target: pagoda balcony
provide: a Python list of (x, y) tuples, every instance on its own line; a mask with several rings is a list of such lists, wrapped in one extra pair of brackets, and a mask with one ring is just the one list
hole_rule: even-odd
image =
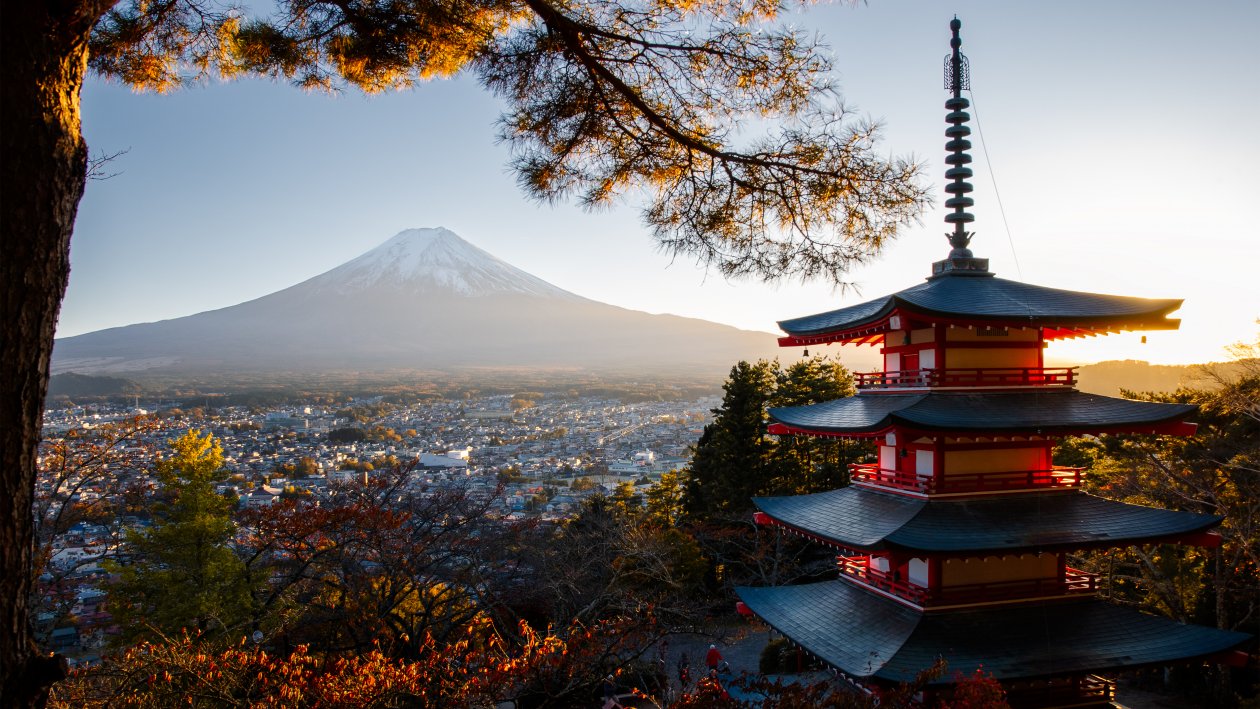
[(1059, 368), (957, 368), (867, 372), (854, 374), (857, 389), (918, 388), (963, 388), (992, 387), (996, 388), (1037, 386), (1070, 387), (1076, 384), (1077, 367)]
[(1071, 489), (1081, 486), (1083, 467), (1052, 466), (1049, 470), (1033, 470), (966, 473), (951, 473), (941, 480), (911, 472), (883, 469), (876, 463), (849, 464), (851, 480), (860, 483), (867, 483), (900, 490), (930, 494), (954, 494), (1020, 491), (1034, 489)]
[(1067, 566), (1063, 578), (1045, 578), (956, 585), (932, 589), (911, 583), (894, 573), (881, 571), (871, 566), (871, 556), (855, 556), (838, 558), (838, 569), (842, 576), (875, 589), (894, 595), (922, 608), (1012, 602), (1028, 599), (1087, 596), (1093, 596), (1098, 590), (1098, 576)]
[(880, 571), (871, 566), (869, 556), (855, 556), (853, 557), (839, 557), (837, 561), (840, 575), (864, 585), (889, 593), (919, 606), (926, 606), (929, 599), (929, 589), (912, 583), (895, 574)]
[(1014, 683), (1004, 685), (1007, 695), (1007, 699), (1010, 704), (1028, 709), (1048, 709), (1067, 706), (1108, 706), (1116, 697), (1116, 686), (1114, 682), (1096, 675), (1081, 676)]

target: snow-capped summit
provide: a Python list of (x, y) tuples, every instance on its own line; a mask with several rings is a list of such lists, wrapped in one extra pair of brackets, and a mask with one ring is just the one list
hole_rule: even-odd
[(580, 297), (537, 278), (473, 246), (447, 229), (409, 229), (347, 263), (283, 290), (233, 306), (160, 322), (132, 325), (56, 340), (53, 369), (58, 372), (153, 374), (202, 373), (378, 371), (480, 367), (554, 367), (640, 371), (678, 371), (689, 366), (707, 372), (724, 370), (732, 361), (776, 355), (775, 337), (688, 318), (632, 311)]
[(443, 292), (468, 297), (517, 294), (574, 299), (580, 297), (550, 284), (501, 260), (466, 241), (450, 230), (439, 227), (404, 230), (381, 245), (342, 265), (307, 281), (302, 286), (345, 294), (383, 287), (417, 293)]

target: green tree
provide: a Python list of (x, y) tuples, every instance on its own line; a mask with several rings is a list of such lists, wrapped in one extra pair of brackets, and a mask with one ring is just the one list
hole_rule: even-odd
[(249, 615), (251, 583), (246, 567), (229, 546), (236, 532), (228, 499), (214, 491), (214, 484), (226, 478), (221, 447), (213, 436), (191, 429), (182, 436), (169, 442), (171, 453), (157, 464), (157, 473), (165, 500), (154, 505), (152, 527), (127, 534), (126, 562), (111, 565), (121, 578), (109, 588), (110, 606), (128, 641), (158, 633), (175, 637), (183, 628), (214, 637), (235, 629)]
[[(1106, 554), (1084, 554), (1078, 563), (1101, 576), (1104, 592), (1112, 597), (1181, 620), (1260, 634), (1260, 509), (1260, 356), (1260, 344), (1235, 348), (1242, 357), (1229, 365), (1207, 368), (1205, 388), (1183, 388), (1171, 394), (1125, 394), (1130, 397), (1151, 401), (1196, 404), (1200, 409), (1189, 419), (1199, 426), (1193, 436), (1124, 435), (1069, 442), (1058, 449), (1055, 460), (1091, 466), (1086, 482), (1095, 494), (1142, 505), (1220, 515), (1225, 519), (1218, 529), (1222, 544), (1213, 548), (1175, 545), (1129, 548)], [(1233, 696), (1226, 672), (1216, 672), (1214, 685), (1219, 699)]]
[[(353, 86), (369, 92), (410, 87), (419, 81), (469, 70), (507, 103), (500, 134), (514, 149), (513, 166), (526, 193), (546, 201), (575, 196), (584, 207), (597, 208), (630, 191), (646, 196), (643, 218), (664, 250), (696, 258), (728, 275), (824, 277), (840, 283), (850, 265), (867, 261), (925, 206), (916, 164), (888, 157), (877, 148), (877, 125), (852, 118), (840, 105), (821, 43), (796, 29), (771, 25), (781, 6), (773, 2), (715, 2), (506, 0), (363, 2), (289, 1), (266, 5), (273, 14), (249, 19), (215, 0), (66, 0), (9, 4), (0, 28), (2, 170), (0, 236), (0, 357), (14, 374), (0, 381), (0, 498), (11, 502), (0, 520), (0, 614), (9, 629), (0, 636), (0, 701), (22, 705), (34, 704), (59, 672), (54, 663), (35, 659), (25, 618), (32, 544), (31, 506), (36, 454), (55, 326), (68, 280), (70, 239), (79, 201), (93, 164), (81, 132), (80, 93), (88, 68), (141, 89), (167, 90), (213, 76), (261, 75), (284, 79), (303, 87)], [(788, 118), (763, 139), (747, 139), (746, 116)]]
[[(792, 436), (779, 439), (775, 460), (779, 470), (768, 491), (777, 494), (800, 494), (824, 491), (847, 485), (849, 481), (849, 464), (860, 461), (869, 454), (869, 445), (863, 442), (838, 439)], [(796, 361), (780, 371), (776, 390), (770, 404), (775, 407), (798, 406), (820, 403), (854, 395), (856, 391), (851, 374), (841, 363), (822, 356)]]
[(808, 493), (832, 489), (848, 484), (847, 465), (867, 454), (863, 445), (849, 442), (790, 437), (779, 439), (767, 435), (767, 407), (813, 404), (853, 394), (852, 378), (842, 365), (818, 356), (782, 368), (778, 362), (737, 363), (725, 385), (725, 398), (698, 441), (690, 468), (686, 470), (682, 505), (686, 519), (712, 563), (712, 579), (725, 586), (741, 583), (775, 584), (790, 578), (819, 574), (835, 562), (816, 546), (784, 538), (780, 529), (762, 529), (752, 523), (753, 496)]
[(634, 514), (642, 509), (643, 499), (641, 495), (637, 493), (633, 482), (627, 480), (619, 482), (614, 490), (608, 497), (609, 504), (613, 505), (623, 514)]
[(840, 362), (821, 355), (817, 355), (811, 358), (799, 360), (780, 370), (772, 405), (776, 407), (797, 406), (813, 404), (854, 395), (856, 391), (852, 375)]
[(361, 428), (353, 427), (348, 427), (330, 430), (326, 437), (330, 443), (352, 443), (367, 440), (368, 435), (367, 431)]
[(319, 473), (320, 469), (318, 463), (313, 457), (307, 456), (301, 456), (294, 467), (294, 474), (301, 477), (310, 477)]
[(501, 484), (520, 483), (526, 480), (525, 476), (520, 471), (519, 466), (510, 465), (496, 473), (497, 482)]
[(687, 471), (683, 507), (693, 519), (737, 515), (752, 509), (751, 498), (758, 495), (811, 493), (839, 487), (848, 484), (848, 463), (858, 461), (867, 454), (864, 445), (843, 441), (793, 437), (776, 439), (767, 435), (767, 408), (815, 404), (855, 394), (852, 376), (840, 363), (818, 356), (782, 367), (777, 361), (741, 362), (734, 366), (724, 387), (725, 395), (721, 406), (713, 411), (715, 418), (705, 428), (696, 445), (692, 464)]
[(773, 475), (775, 442), (766, 435), (766, 408), (775, 392), (778, 375), (778, 363), (762, 360), (751, 364), (743, 360), (733, 367), (723, 387), (725, 394), (721, 405), (713, 411), (716, 419), (705, 427), (696, 445), (685, 485), (683, 504), (688, 514), (694, 516), (737, 513), (751, 508), (751, 497), (760, 493), (765, 483)]
[(646, 500), (646, 515), (655, 523), (663, 527), (673, 527), (677, 525), (682, 514), (683, 488), (678, 471), (670, 471), (662, 474), (660, 480), (649, 488), (645, 494)]
[[(1140, 394), (1141, 399), (1197, 404), (1200, 410), (1192, 419), (1199, 425), (1195, 436), (1118, 436), (1106, 438), (1086, 480), (1098, 494), (1138, 504), (1222, 515), (1225, 519), (1218, 529), (1223, 543), (1217, 548), (1174, 546), (1129, 549), (1096, 562), (1105, 573), (1112, 594), (1183, 621), (1203, 622), (1232, 630), (1247, 622), (1252, 633), (1260, 628), (1254, 612), (1260, 601), (1260, 423), (1235, 406), (1237, 391), (1184, 389), (1169, 395)], [(1260, 378), (1243, 379), (1236, 383), (1260, 401)]]

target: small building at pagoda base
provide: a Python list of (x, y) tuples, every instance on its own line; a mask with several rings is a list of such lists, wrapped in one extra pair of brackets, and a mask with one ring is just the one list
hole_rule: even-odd
[(1064, 436), (1121, 433), (1190, 435), (1193, 406), (1124, 400), (1076, 391), (1074, 368), (1045, 368), (1043, 350), (1051, 340), (1134, 330), (1176, 329), (1179, 322), (1168, 317), (1182, 302), (1057, 290), (998, 278), (968, 249), (971, 197), (965, 86), (967, 71), (955, 19), (946, 79), (954, 94), (946, 103), (949, 213), (951, 252), (920, 285), (851, 307), (781, 322), (783, 346), (798, 347), (832, 343), (881, 346), (883, 370), (857, 375), (858, 395), (819, 404), (770, 410), (770, 433), (870, 440), (877, 462), (852, 466), (850, 487), (812, 495), (756, 498), (757, 522), (776, 526), (838, 550), (838, 579), (805, 585), (738, 589), (742, 610), (755, 614), (804, 650), (858, 682), (873, 686), (910, 681), (941, 658), (950, 668), (928, 691), (947, 692), (953, 677), (981, 668), (1003, 684), (1013, 707), (1107, 706), (1113, 697), (1112, 673), (1187, 662), (1236, 661), (1247, 634), (1183, 624), (1098, 600), (1096, 576), (1067, 566), (1068, 553), (1155, 544), (1219, 545), (1218, 516), (1150, 508), (1102, 499), (1082, 491), (1081, 470), (1053, 465), (1053, 444)]

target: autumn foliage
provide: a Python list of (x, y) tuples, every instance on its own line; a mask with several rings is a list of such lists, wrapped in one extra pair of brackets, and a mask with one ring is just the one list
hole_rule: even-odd
[[(625, 620), (585, 627), (574, 624), (561, 633), (540, 633), (522, 623), (516, 643), (471, 629), (467, 637), (445, 646), (427, 639), (418, 660), (398, 660), (377, 650), (357, 655), (320, 655), (303, 646), (284, 656), (245, 643), (210, 651), (193, 639), (140, 644), (96, 667), (77, 672), (54, 688), (49, 708), (189, 706), (240, 707), (428, 707), (448, 709), (492, 706), (510, 700), (523, 707), (597, 706), (599, 679), (636, 639), (623, 635)], [(631, 686), (641, 705), (685, 709), (864, 709), (917, 706), (915, 695), (945, 670), (942, 662), (910, 682), (879, 693), (865, 693), (829, 677), (814, 681), (790, 682), (749, 675), (723, 680), (705, 677), (674, 697), (655, 696)], [(1001, 685), (980, 669), (971, 675), (958, 675), (951, 695), (929, 704), (940, 709), (1000, 709), (1007, 706)]]
[(1005, 692), (1000, 683), (980, 666), (971, 675), (956, 674), (952, 693), (949, 700), (941, 705), (943, 709), (988, 709), (1007, 706)]
[(243, 641), (234, 646), (209, 649), (194, 638), (139, 644), (93, 668), (80, 671), (55, 687), (49, 706), (54, 708), (188, 706), (243, 707), (482, 707), (513, 699), (528, 706), (573, 706), (594, 700), (600, 678), (617, 670), (616, 663), (638, 638), (624, 632), (624, 621), (611, 621), (588, 627), (574, 624), (560, 632), (540, 633), (522, 622), (512, 640), (471, 626), (461, 639), (444, 645), (426, 637), (416, 659), (394, 659), (378, 649), (353, 655), (315, 653), (304, 645), (287, 654), (274, 654)]
[(910, 682), (864, 690), (828, 673), (785, 678), (762, 675), (745, 675), (728, 679), (706, 677), (699, 680), (694, 688), (669, 705), (673, 709), (877, 709), (898, 709), (904, 707), (930, 707), (934, 709), (1008, 709), (1005, 693), (999, 682), (980, 668), (970, 675), (955, 672), (953, 684), (946, 688), (930, 685), (945, 674), (948, 665), (942, 660), (922, 671)]

